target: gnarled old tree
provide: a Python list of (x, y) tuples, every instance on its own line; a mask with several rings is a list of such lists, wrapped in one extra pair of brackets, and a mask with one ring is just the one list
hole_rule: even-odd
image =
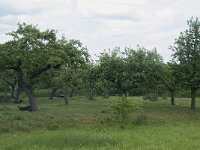
[(24, 24), (18, 24), (17, 30), (7, 34), (12, 37), (10, 41), (1, 44), (0, 49), (0, 55), (1, 69), (10, 69), (14, 70), (16, 74), (18, 87), (16, 93), (16, 101), (18, 101), (19, 96), (22, 90), (27, 94), (29, 100), (31, 111), (36, 111), (38, 108), (36, 100), (33, 93), (34, 85), (40, 82), (40, 77), (49, 70), (54, 69), (59, 69), (63, 65), (70, 66), (68, 65), (76, 64), (76, 65), (80, 63), (86, 59), (87, 53), (86, 49), (82, 47), (81, 43), (75, 40), (67, 41), (63, 36), (62, 39), (57, 39), (55, 30), (40, 31), (36, 26)]
[(170, 48), (174, 51), (173, 58), (174, 63), (178, 65), (180, 77), (181, 77), (182, 84), (191, 89), (191, 109), (195, 109), (195, 101), (197, 89), (200, 87), (200, 23), (197, 17), (194, 21), (193, 17), (192, 19), (188, 21), (188, 25), (189, 27), (190, 28), (185, 31), (180, 33), (180, 35), (175, 41), (174, 45)]

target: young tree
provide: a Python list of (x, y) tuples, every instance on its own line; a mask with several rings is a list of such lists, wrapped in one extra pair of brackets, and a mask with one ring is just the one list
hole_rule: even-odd
[(120, 118), (121, 122), (121, 127), (124, 127), (126, 119), (127, 119), (129, 114), (136, 111), (140, 109), (141, 107), (139, 103), (127, 97), (123, 96), (124, 97), (116, 97), (118, 98), (111, 103), (111, 108), (112, 108), (119, 114), (121, 119)]
[(182, 83), (182, 84), (191, 89), (191, 109), (195, 109), (196, 105), (195, 102), (197, 101), (195, 100), (196, 96), (197, 90), (200, 86), (200, 23), (198, 19), (199, 18), (194, 19), (192, 18), (187, 22), (189, 28), (185, 31), (180, 33), (180, 35), (175, 41), (174, 46), (170, 46), (174, 53), (173, 56), (173, 60), (179, 67), (180, 75)]

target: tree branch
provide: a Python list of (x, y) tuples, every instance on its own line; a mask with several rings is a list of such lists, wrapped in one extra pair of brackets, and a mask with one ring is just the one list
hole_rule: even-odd
[(57, 64), (56, 66), (51, 66), (49, 63), (48, 65), (43, 68), (42, 68), (35, 72), (31, 73), (30, 78), (31, 80), (35, 78), (44, 72), (45, 72), (50, 69), (53, 68), (57, 69), (60, 68), (61, 64)]

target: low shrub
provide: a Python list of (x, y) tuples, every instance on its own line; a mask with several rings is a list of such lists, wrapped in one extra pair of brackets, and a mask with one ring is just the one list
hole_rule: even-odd
[(116, 97), (118, 98), (111, 103), (111, 108), (112, 108), (120, 115), (121, 121), (121, 126), (123, 127), (125, 123), (125, 120), (128, 118), (129, 114), (138, 110), (140, 110), (141, 106), (140, 108), (140, 104), (132, 99), (128, 98), (124, 96), (122, 97)]

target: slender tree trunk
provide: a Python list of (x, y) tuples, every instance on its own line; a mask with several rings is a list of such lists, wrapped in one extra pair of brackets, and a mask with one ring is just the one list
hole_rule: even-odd
[(103, 91), (103, 96), (105, 99), (109, 98), (109, 90), (106, 88), (104, 88)]
[(18, 87), (15, 94), (15, 98), (14, 102), (19, 102), (19, 98), (22, 90), (22, 88), (18, 86)]
[(172, 90), (170, 91), (171, 95), (171, 105), (175, 105), (175, 90)]
[(126, 98), (127, 96), (128, 98), (129, 94), (127, 90), (123, 90), (123, 94)]
[(69, 103), (69, 96), (66, 92), (64, 95), (64, 100), (66, 105), (70, 104)]
[(156, 101), (158, 100), (158, 96), (157, 91), (158, 90), (154, 89), (153, 100)]
[(89, 100), (95, 100), (94, 88), (91, 88), (90, 91), (89, 96)]
[(193, 109), (194, 110), (196, 106), (196, 96), (197, 88), (193, 87), (191, 89), (191, 109)]
[(37, 111), (38, 109), (36, 100), (34, 94), (33, 96), (33, 92), (30, 88), (26, 87), (25, 86), (24, 90), (28, 97), (31, 110), (32, 111)]
[(11, 92), (10, 90), (11, 94), (10, 92), (11, 96), (10, 94), (12, 100), (13, 98), (15, 101), (15, 88), (16, 84), (11, 84), (10, 88), (11, 86)]
[(53, 100), (53, 98), (55, 94), (58, 89), (59, 88), (53, 88), (53, 89), (50, 94), (49, 97), (49, 99)]
[(69, 97), (71, 97), (69, 98), (73, 97), (75, 91), (74, 87), (73, 89), (71, 89)]

